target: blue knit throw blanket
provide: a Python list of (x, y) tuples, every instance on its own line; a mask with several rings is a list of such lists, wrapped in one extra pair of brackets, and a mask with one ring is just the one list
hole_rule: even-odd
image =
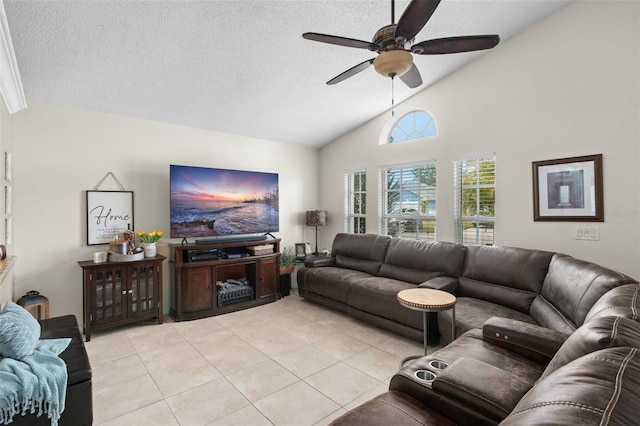
[(68, 378), (66, 364), (58, 355), (64, 351), (72, 339), (64, 338), (62, 339), (40, 339), (32, 356), (28, 357), (23, 361), (0, 357), (0, 424), (5, 425), (10, 423), (15, 415), (36, 414), (38, 417), (46, 413), (51, 422), (51, 426), (56, 426), (65, 406), (66, 390)]

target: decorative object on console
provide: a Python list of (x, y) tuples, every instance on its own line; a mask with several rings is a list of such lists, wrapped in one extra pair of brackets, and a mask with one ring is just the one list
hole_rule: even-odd
[(306, 226), (316, 226), (316, 243), (315, 248), (314, 255), (319, 255), (318, 246), (318, 226), (327, 226), (327, 211), (323, 210), (317, 210), (313, 211), (306, 211)]
[(161, 231), (157, 231), (155, 230), (147, 234), (146, 231), (139, 231), (137, 234), (141, 242), (141, 246), (143, 247), (144, 251), (144, 257), (155, 257), (157, 254), (157, 241), (165, 234)]

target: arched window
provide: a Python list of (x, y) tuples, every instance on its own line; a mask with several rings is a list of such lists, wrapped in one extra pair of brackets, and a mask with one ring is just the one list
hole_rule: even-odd
[(388, 138), (386, 143), (394, 143), (421, 138), (436, 135), (436, 128), (435, 123), (431, 115), (425, 111), (421, 110), (416, 110), (408, 113), (399, 118), (395, 123), (388, 134)]

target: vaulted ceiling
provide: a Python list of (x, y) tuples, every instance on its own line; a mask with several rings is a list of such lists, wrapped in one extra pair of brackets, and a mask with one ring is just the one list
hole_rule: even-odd
[[(378, 75), (372, 67), (334, 86), (324, 83), (351, 67), (377, 55), (369, 51), (304, 40), (301, 35), (309, 31), (343, 36), (361, 40), (370, 40), (378, 29), (391, 23), (391, 2), (386, 0), (366, 1), (325, 0), (189, 1), (140, 1), (3, 0), (27, 102), (37, 101), (212, 130), (255, 138), (316, 146), (321, 146), (391, 108), (391, 80)], [(499, 34), (502, 45), (514, 36), (568, 4), (571, 0), (443, 0), (415, 41), (462, 35)], [(399, 103), (482, 55), (485, 51), (444, 55), (414, 56), (425, 83), (415, 89), (409, 89), (399, 81), (395, 81), (395, 102)], [(409, 2), (398, 0), (396, 4), (396, 22)]]

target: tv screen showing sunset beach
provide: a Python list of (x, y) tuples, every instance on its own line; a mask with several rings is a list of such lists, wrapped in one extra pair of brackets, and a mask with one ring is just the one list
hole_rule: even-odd
[(258, 172), (187, 166), (170, 165), (170, 214), (171, 230), (169, 235), (173, 238), (249, 234), (275, 232), (279, 230), (279, 209), (278, 174)]

